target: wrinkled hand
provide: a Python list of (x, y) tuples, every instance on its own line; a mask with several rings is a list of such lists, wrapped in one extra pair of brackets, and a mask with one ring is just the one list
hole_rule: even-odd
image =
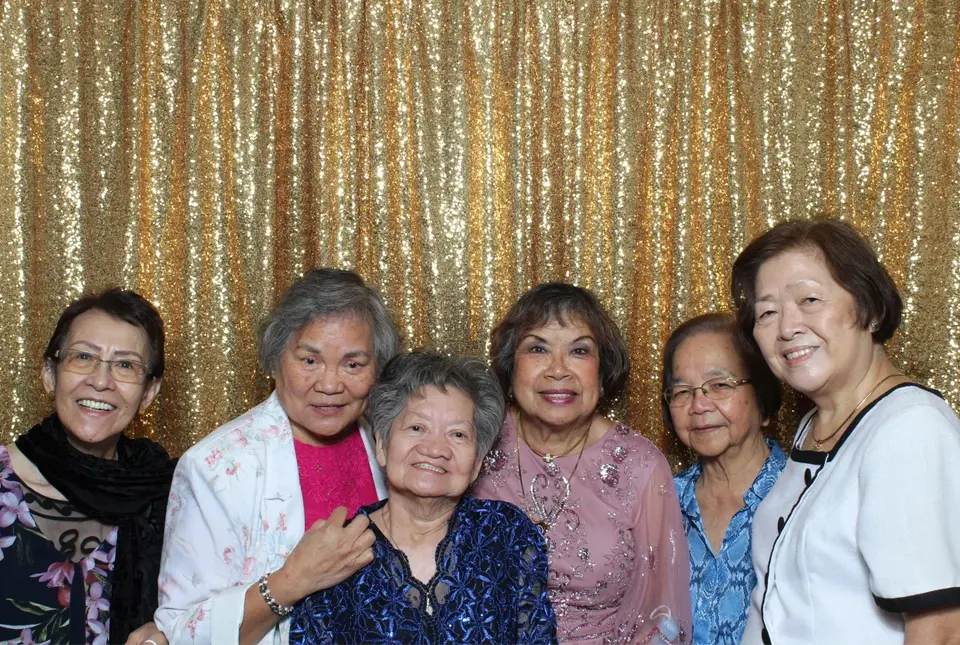
[(149, 622), (130, 633), (125, 645), (168, 645), (168, 641), (164, 634), (159, 630), (154, 622)]
[(278, 602), (285, 605), (292, 605), (314, 592), (332, 587), (344, 580), (373, 560), (372, 547), (375, 541), (375, 534), (369, 529), (370, 519), (364, 515), (357, 515), (348, 526), (343, 526), (347, 516), (347, 509), (341, 506), (335, 509), (326, 520), (318, 520), (303, 536), (280, 570), (273, 574), (268, 581), (271, 592)]

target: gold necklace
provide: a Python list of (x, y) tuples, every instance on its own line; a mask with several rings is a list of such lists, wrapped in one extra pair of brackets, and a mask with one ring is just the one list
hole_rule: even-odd
[(859, 402), (851, 412), (836, 429), (823, 439), (817, 439), (814, 433), (811, 430), (811, 437), (813, 441), (813, 451), (821, 451), (821, 447), (833, 437), (849, 422), (871, 395), (873, 395), (883, 383), (897, 376), (904, 376), (900, 373), (895, 373), (889, 375), (878, 382), (871, 389)]
[[(543, 534), (554, 527), (565, 510), (565, 505), (569, 498), (571, 482), (577, 470), (583, 454), (590, 429), (589, 425), (580, 440), (562, 455), (553, 456), (549, 453), (542, 455), (532, 448), (523, 436), (523, 441), (532, 452), (544, 460), (548, 472), (553, 476), (559, 475), (564, 488), (562, 497), (555, 497), (555, 504), (551, 509), (547, 509), (537, 496), (537, 483), (541, 481), (545, 482), (546, 478), (542, 473), (534, 476), (530, 483), (531, 498), (528, 502), (524, 485), (520, 460), (520, 440), (522, 436), (522, 426), (521, 415), (518, 409), (517, 422), (517, 461), (518, 475), (525, 512)], [(564, 476), (553, 459), (570, 454), (579, 444), (580, 449), (577, 461), (569, 477)]]

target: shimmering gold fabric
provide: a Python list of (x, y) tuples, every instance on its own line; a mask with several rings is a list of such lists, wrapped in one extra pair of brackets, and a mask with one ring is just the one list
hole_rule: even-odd
[(625, 330), (634, 360), (632, 384), (620, 411), (631, 425), (662, 441), (657, 379), (662, 341), (677, 322), (708, 309), (726, 306), (730, 263), (749, 238), (786, 217), (828, 210), (849, 218), (870, 236), (904, 291), (907, 307), (903, 330), (890, 349), (901, 367), (960, 405), (960, 11), (957, 1), (891, 0), (586, 0), (417, 0), (140, 0), (5, 0), (0, 6), (0, 328), (3, 337), (0, 420), (7, 439), (24, 430), (49, 409), (38, 380), (41, 351), (64, 304), (81, 292), (116, 284), (138, 289), (159, 306), (168, 327), (169, 369), (159, 401), (141, 429), (178, 452), (269, 393), (270, 381), (256, 366), (252, 333), (280, 290), (308, 266), (352, 266), (384, 290), (410, 346), (435, 345), (458, 352), (485, 352), (489, 329), (520, 292), (545, 279), (566, 279), (595, 289)]

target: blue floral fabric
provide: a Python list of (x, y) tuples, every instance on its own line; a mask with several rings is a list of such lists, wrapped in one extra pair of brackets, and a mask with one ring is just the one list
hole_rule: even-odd
[[(465, 498), (460, 501), (448, 525), (448, 531), (436, 550), (437, 572), (427, 585), (414, 578), (405, 555), (394, 547), (372, 523), (375, 534), (374, 561), (337, 586), (308, 596), (293, 612), (290, 634), (290, 645), (367, 643), (372, 644), (504, 643), (521, 644), (556, 643), (556, 619), (547, 594), (548, 561), (544, 539), (524, 513), (506, 502)], [(361, 508), (359, 512), (368, 515), (384, 506), (386, 500)]]
[(760, 503), (776, 482), (787, 460), (786, 454), (774, 440), (766, 439), (770, 453), (754, 482), (744, 496), (745, 506), (733, 516), (726, 531), (719, 554), (715, 554), (707, 538), (695, 492), (695, 485), (701, 474), (701, 467), (698, 463), (674, 478), (679, 498), (690, 551), (691, 575), (690, 579), (693, 616), (692, 645), (739, 645), (746, 624), (751, 594), (757, 582), (751, 555), (751, 536), (754, 514)]

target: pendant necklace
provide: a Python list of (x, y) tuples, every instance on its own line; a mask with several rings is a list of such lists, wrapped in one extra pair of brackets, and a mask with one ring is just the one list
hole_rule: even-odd
[[(521, 415), (518, 409), (517, 420), (517, 457), (518, 477), (526, 514), (542, 533), (546, 533), (556, 525), (565, 510), (570, 494), (570, 486), (582, 457), (590, 430), (589, 424), (581, 438), (562, 454), (554, 455), (550, 453), (542, 454), (533, 449), (523, 435)], [(547, 497), (541, 498), (539, 488), (547, 486), (547, 477), (541, 473), (534, 476), (530, 483), (530, 497), (528, 501), (524, 484), (520, 459), (520, 443), (521, 437), (530, 451), (541, 458), (548, 473), (555, 477), (559, 475), (559, 488), (563, 491), (554, 497), (554, 506), (546, 508)], [(575, 465), (569, 476), (564, 476), (555, 460), (568, 455), (579, 446), (580, 451)]]

